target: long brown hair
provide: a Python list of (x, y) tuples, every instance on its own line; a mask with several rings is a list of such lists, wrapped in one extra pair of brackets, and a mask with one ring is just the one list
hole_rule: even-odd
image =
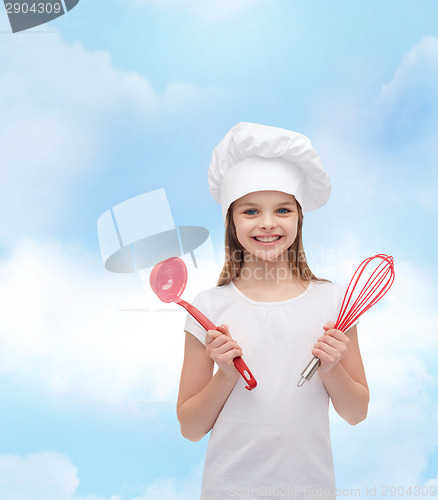
[[(238, 240), (237, 233), (232, 215), (234, 202), (230, 206), (227, 213), (225, 224), (225, 262), (218, 280), (217, 286), (223, 286), (239, 276), (244, 262), (244, 249)], [(296, 202), (298, 211), (297, 235), (293, 244), (288, 248), (287, 255), (292, 274), (303, 281), (329, 281), (327, 280), (318, 278), (313, 274), (308, 265), (302, 241), (303, 212), (300, 204)]]

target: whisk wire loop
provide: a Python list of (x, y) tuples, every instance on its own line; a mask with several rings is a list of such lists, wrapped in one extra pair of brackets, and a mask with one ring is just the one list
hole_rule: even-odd
[[(357, 269), (352, 278), (345, 294), (335, 328), (344, 332), (348, 330), (355, 321), (378, 301), (382, 298), (389, 289), (394, 281), (394, 273), (393, 258), (384, 254), (378, 254), (378, 255), (365, 259)], [(371, 274), (353, 302), (353, 293), (368, 264), (376, 258), (380, 258), (381, 262)]]

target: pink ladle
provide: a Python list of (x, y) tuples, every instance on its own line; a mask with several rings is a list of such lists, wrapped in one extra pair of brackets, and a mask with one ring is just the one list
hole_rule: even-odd
[[(152, 289), (161, 301), (168, 303), (173, 302), (181, 306), (199, 322), (204, 329), (209, 330), (217, 330), (217, 327), (194, 306), (180, 298), (186, 286), (188, 276), (187, 269), (184, 262), (180, 258), (172, 257), (155, 265), (150, 275), (150, 284)], [(255, 388), (257, 384), (256, 380), (243, 360), (240, 356), (233, 359), (236, 368), (247, 383), (246, 389), (251, 390)]]

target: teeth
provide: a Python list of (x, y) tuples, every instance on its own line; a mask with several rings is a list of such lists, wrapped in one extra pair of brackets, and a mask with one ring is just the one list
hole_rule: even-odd
[(272, 237), (255, 237), (256, 240), (262, 242), (272, 242), (277, 240), (280, 239), (280, 236), (276, 236)]

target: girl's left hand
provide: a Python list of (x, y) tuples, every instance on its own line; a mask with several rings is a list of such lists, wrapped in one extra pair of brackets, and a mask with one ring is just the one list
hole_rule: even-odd
[(320, 337), (312, 350), (312, 354), (317, 357), (318, 357), (321, 363), (319, 370), (322, 372), (327, 372), (337, 365), (347, 352), (349, 347), (350, 340), (343, 332), (334, 329), (335, 322), (328, 322), (324, 327), (325, 333), (323, 337)]

